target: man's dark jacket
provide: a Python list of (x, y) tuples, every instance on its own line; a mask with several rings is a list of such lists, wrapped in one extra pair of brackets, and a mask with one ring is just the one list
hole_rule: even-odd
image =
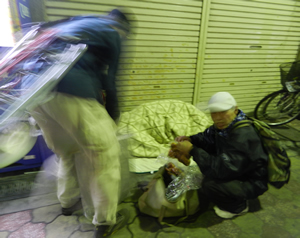
[[(121, 38), (117, 31), (110, 26), (118, 26), (117, 22), (93, 16), (77, 16), (57, 24), (51, 27), (59, 30), (58, 36), (72, 36), (80, 38), (80, 43), (88, 44), (88, 49), (79, 60), (57, 85), (57, 91), (85, 98), (92, 98), (96, 99), (103, 105), (102, 90), (106, 90), (106, 108), (109, 114), (114, 119), (118, 119), (119, 113), (117, 95), (115, 80), (115, 75), (117, 71), (118, 63), (121, 47)], [(62, 41), (57, 41), (52, 44), (52, 47), (62, 47), (65, 43)]]
[(249, 197), (256, 197), (267, 191), (268, 187), (267, 170), (268, 155), (264, 152), (260, 138), (252, 126), (238, 128), (231, 130), (226, 138), (220, 135), (213, 125), (202, 133), (197, 134), (190, 137), (193, 145), (193, 149), (190, 152), (194, 160), (198, 165), (202, 173), (209, 178), (221, 181), (239, 180), (248, 183), (244, 183), (244, 188)]

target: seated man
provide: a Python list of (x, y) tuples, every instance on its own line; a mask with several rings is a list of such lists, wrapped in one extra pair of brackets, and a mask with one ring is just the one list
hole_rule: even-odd
[(203, 132), (189, 137), (185, 136), (180, 136), (175, 139), (178, 143), (172, 144), (169, 155), (176, 158), (185, 164), (188, 164), (191, 155), (199, 167), (204, 176), (202, 187), (199, 192), (200, 196), (204, 196), (217, 205), (213, 208), (218, 216), (224, 218), (229, 218), (246, 213), (249, 209), (248, 204), (248, 199), (254, 199), (268, 190), (267, 163), (268, 157), (264, 150), (260, 139), (254, 128), (250, 126), (233, 129), (234, 124), (239, 121), (247, 119), (242, 110), (238, 109), (235, 99), (227, 92), (218, 92), (212, 96), (208, 103), (208, 107), (214, 124)]

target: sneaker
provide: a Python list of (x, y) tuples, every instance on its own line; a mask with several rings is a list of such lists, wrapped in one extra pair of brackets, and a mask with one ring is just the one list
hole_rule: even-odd
[(220, 217), (226, 219), (230, 219), (236, 216), (239, 216), (244, 214), (248, 212), (249, 209), (248, 204), (247, 206), (244, 210), (239, 213), (233, 213), (223, 210), (222, 211), (219, 207), (215, 206), (214, 207), (215, 213)]
[(82, 209), (82, 205), (81, 200), (80, 198), (79, 200), (76, 204), (69, 208), (63, 208), (62, 206), (62, 214), (66, 216), (70, 216), (75, 212)]
[(126, 225), (127, 225), (129, 218), (129, 212), (125, 209), (120, 209), (122, 210), (118, 211), (116, 219), (116, 223), (112, 225), (108, 226), (109, 225), (96, 226), (94, 234), (94, 238), (101, 238), (103, 237), (108, 238), (115, 233), (120, 230)]

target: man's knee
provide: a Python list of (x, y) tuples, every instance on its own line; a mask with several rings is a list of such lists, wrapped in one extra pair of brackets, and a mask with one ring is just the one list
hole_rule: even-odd
[(233, 197), (241, 199), (246, 199), (247, 195), (245, 190), (243, 187), (243, 182), (236, 180), (225, 182), (217, 180), (210, 179), (202, 182), (202, 190), (205, 195), (209, 197), (216, 197), (214, 196), (223, 197)]

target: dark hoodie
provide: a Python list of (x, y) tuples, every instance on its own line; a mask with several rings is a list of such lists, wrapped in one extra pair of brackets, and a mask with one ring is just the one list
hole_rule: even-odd
[[(121, 47), (121, 38), (117, 31), (112, 28), (111, 25), (118, 26), (117, 22), (107, 19), (100, 18), (96, 16), (78, 16), (57, 24), (51, 27), (59, 30), (59, 36), (74, 36), (80, 38), (80, 43), (88, 44), (88, 49), (80, 59), (62, 79), (57, 86), (56, 90), (59, 92), (65, 93), (85, 98), (92, 98), (97, 99), (103, 105), (102, 91), (106, 90), (106, 108), (109, 114), (114, 120), (118, 118), (119, 114), (115, 77), (117, 71), (118, 63)], [(57, 48), (63, 47), (67, 43), (59, 40), (52, 44), (52, 47)]]

